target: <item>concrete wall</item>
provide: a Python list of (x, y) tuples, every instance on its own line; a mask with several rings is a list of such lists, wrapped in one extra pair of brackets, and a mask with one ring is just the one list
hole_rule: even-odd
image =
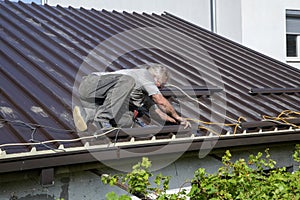
[[(64, 198), (64, 200), (78, 200), (105, 199), (105, 194), (111, 191), (114, 191), (119, 194), (126, 194), (126, 192), (116, 187), (112, 187), (102, 184), (99, 176), (89, 171), (89, 169), (95, 168), (101, 172), (106, 173), (120, 173), (98, 163), (94, 164), (85, 164), (77, 166), (67, 166), (55, 169), (55, 176), (54, 185), (46, 187), (41, 186), (39, 182), (39, 171), (24, 172), (8, 174), (0, 174), (0, 200), (56, 200), (60, 198)], [(200, 159), (197, 152), (186, 153), (180, 158), (166, 167), (155, 172), (155, 174), (160, 173), (171, 176), (170, 187), (171, 189), (178, 188), (188, 179), (193, 177), (194, 171), (201, 167), (206, 169), (208, 173), (215, 173), (221, 165), (221, 161), (216, 158), (221, 158), (225, 150), (212, 151), (213, 154)], [(293, 161), (292, 156), (294, 149), (294, 145), (285, 145), (281, 144), (276, 146), (270, 147), (271, 158), (277, 161), (277, 166), (280, 167), (284, 166), (289, 167), (295, 165)], [(264, 152), (265, 146), (250, 147), (237, 149), (231, 149), (233, 160), (237, 160), (239, 158), (243, 158), (247, 159), (250, 154), (256, 155), (258, 151)], [(164, 156), (155, 157), (150, 160), (153, 162), (160, 162), (168, 157)], [(129, 160), (122, 162), (118, 161), (117, 164), (126, 166), (128, 164), (132, 165)]]

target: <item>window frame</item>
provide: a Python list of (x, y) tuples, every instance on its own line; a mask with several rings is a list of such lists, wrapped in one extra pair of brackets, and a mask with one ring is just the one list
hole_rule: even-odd
[[(298, 36), (297, 34), (296, 45), (296, 56), (287, 56), (287, 47), (286, 50), (286, 60), (289, 61), (300, 61), (300, 33)], [(288, 35), (287, 33), (286, 35)]]
[[(286, 26), (286, 31), (285, 35), (286, 47), (285, 51), (286, 61), (289, 62), (300, 62), (300, 32), (289, 32), (287, 25)], [(288, 56), (287, 53), (288, 53), (287, 50), (288, 49), (287, 38), (288, 35), (297, 35), (296, 42), (296, 56)], [(300, 10), (286, 10), (286, 24), (288, 24), (288, 19), (297, 19), (298, 22), (298, 19), (300, 24)]]

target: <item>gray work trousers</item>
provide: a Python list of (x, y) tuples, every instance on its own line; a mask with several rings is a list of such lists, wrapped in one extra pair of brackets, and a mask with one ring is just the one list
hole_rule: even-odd
[(115, 74), (108, 74), (99, 76), (97, 75), (91, 74), (85, 77), (84, 77), (79, 87), (79, 93), (82, 104), (85, 110), (87, 115), (86, 122), (91, 121), (109, 121), (113, 126), (122, 127), (130, 127), (133, 123), (133, 113), (129, 110), (129, 106), (130, 94), (136, 84), (133, 78), (127, 75)]

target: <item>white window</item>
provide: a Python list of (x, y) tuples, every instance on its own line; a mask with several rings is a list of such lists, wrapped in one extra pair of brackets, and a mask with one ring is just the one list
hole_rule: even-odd
[(300, 10), (286, 10), (286, 52), (287, 60), (290, 61), (300, 61)]

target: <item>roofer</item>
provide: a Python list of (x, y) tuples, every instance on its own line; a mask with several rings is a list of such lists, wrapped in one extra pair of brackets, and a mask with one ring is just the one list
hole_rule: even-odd
[(77, 106), (74, 108), (73, 115), (76, 128), (80, 131), (85, 131), (87, 128), (87, 124), (91, 122), (95, 126), (100, 129), (108, 129), (114, 127), (132, 127), (133, 123), (134, 114), (133, 110), (137, 110), (144, 105), (146, 99), (150, 99), (152, 103), (150, 103), (151, 108), (155, 111), (161, 119), (167, 122), (176, 123), (183, 125), (186, 128), (191, 126), (190, 123), (180, 116), (177, 113), (173, 107), (165, 97), (161, 93), (159, 89), (160, 88), (164, 87), (169, 78), (169, 73), (166, 67), (158, 64), (153, 64), (145, 69), (125, 69), (112, 72), (95, 72), (83, 78), (83, 79), (79, 87), (79, 93), (81, 102), (87, 116), (82, 117), (80, 110)]

